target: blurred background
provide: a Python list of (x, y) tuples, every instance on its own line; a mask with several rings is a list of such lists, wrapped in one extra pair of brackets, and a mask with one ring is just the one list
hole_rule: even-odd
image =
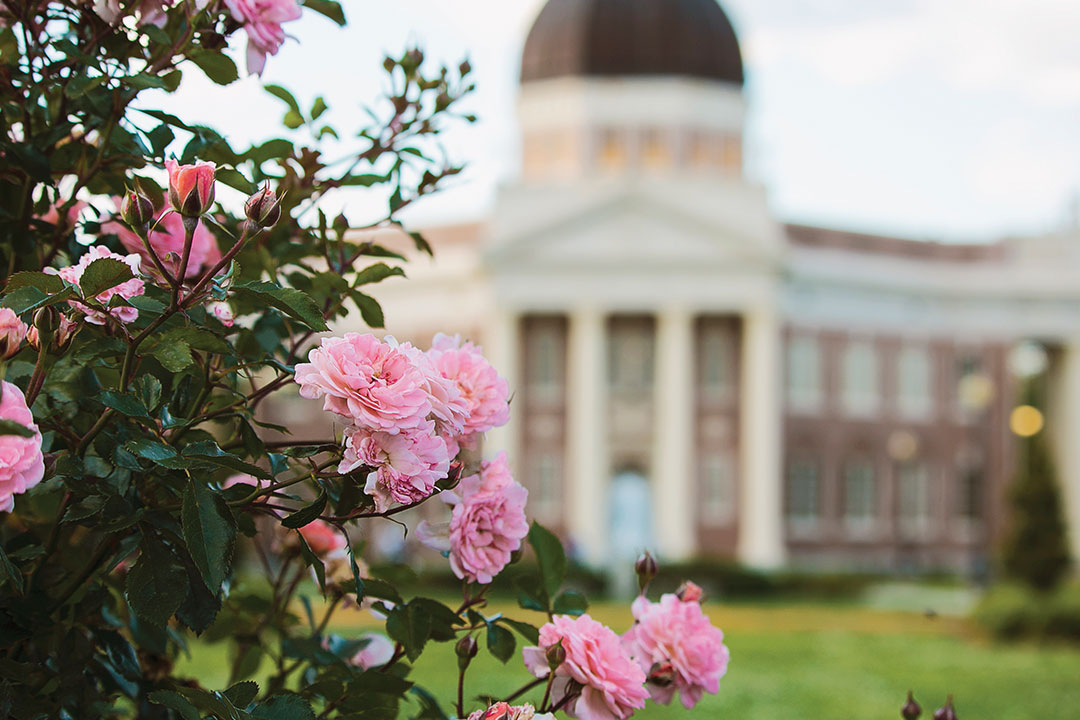
[[(419, 42), (433, 62), (470, 58), (479, 86), (471, 108), (481, 120), (447, 135), (448, 156), (469, 164), (456, 187), (410, 211), (409, 218), (435, 247), (435, 259), (413, 258), (408, 281), (390, 281), (380, 290), (389, 332), (425, 347), (436, 331), (477, 340), (511, 383), (513, 419), (485, 441), (484, 453), (507, 450), (516, 475), (529, 489), (531, 514), (564, 537), (584, 588), (622, 598), (633, 592), (632, 561), (650, 547), (665, 568), (661, 583), (694, 576), (720, 602), (712, 616), (730, 635), (734, 664), (713, 709), (832, 718), (853, 697), (865, 708), (925, 687), (929, 705), (954, 691), (966, 717), (1076, 717), (1080, 594), (1073, 579), (1080, 550), (1080, 93), (1080, 5), (1047, 0), (805, 0), (466, 0), (454, 3), (414, 0), (386, 5), (354, 2), (347, 41), (319, 42), (331, 29), (318, 18), (302, 20), (263, 80), (327, 99), (333, 113), (350, 113), (378, 93), (381, 53)], [(194, 78), (167, 101), (212, 120), (233, 137), (268, 137), (281, 107), (251, 78), (224, 91)], [(295, 427), (320, 422), (319, 404), (297, 399), (275, 409)], [(386, 200), (357, 192), (340, 208), (358, 225)], [(413, 557), (394, 526), (370, 545), (383, 558)], [(226, 97), (255, 115), (216, 117)], [(989, 637), (1024, 640), (1019, 647), (986, 645)], [(1028, 682), (1042, 691), (1021, 697)]]

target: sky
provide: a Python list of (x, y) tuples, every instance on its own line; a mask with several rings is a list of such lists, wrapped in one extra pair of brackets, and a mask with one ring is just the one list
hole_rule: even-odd
[[(1080, 3), (1063, 0), (722, 0), (740, 38), (747, 77), (746, 173), (767, 188), (774, 213), (783, 221), (962, 243), (1050, 231), (1077, 224), (1080, 200)], [(321, 94), (332, 108), (326, 117), (344, 128), (362, 121), (359, 111), (382, 91), (381, 57), (413, 43), (424, 48), (430, 61), (453, 63), (468, 55), (478, 87), (467, 108), (481, 118), (476, 125), (457, 128), (445, 138), (452, 156), (470, 167), (449, 190), (416, 206), (408, 219), (417, 226), (485, 217), (494, 202), (498, 186), (517, 176), (520, 151), (515, 109), (521, 47), (543, 0), (343, 0), (350, 24), (344, 29), (311, 12), (285, 27), (294, 38), (268, 62), (261, 81), (288, 86), (305, 105)], [(146, 103), (219, 128), (236, 145), (277, 136), (284, 105), (263, 90), (258, 77), (246, 77), (227, 87), (217, 87), (192, 69), (176, 95), (149, 99)], [(380, 200), (354, 193), (344, 204), (350, 218), (371, 213)], [(236, 34), (231, 52), (241, 62), (243, 33)]]

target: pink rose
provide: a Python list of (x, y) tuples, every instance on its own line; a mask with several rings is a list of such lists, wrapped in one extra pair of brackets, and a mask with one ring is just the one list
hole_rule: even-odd
[(345, 555), (346, 541), (343, 535), (336, 529), (324, 521), (318, 519), (298, 529), (311, 551), (325, 561), (325, 560)]
[(437, 433), (444, 439), (452, 457), (456, 456), (459, 450), (457, 439), (464, 431), (465, 425), (469, 418), (467, 402), (454, 381), (443, 376), (427, 354), (407, 342), (399, 344), (392, 336), (387, 336), (386, 342), (402, 351), (421, 372), (424, 378), (424, 386), (428, 393), (431, 406), (430, 417), (435, 421)]
[[(80, 327), (77, 323), (73, 321), (61, 313), (58, 326), (53, 337), (55, 347), (60, 349), (64, 348)], [(39, 335), (37, 327), (30, 325), (26, 334), (26, 340), (35, 350), (39, 348)]]
[(649, 673), (647, 686), (653, 699), (658, 703), (670, 704), (677, 689), (682, 703), (688, 710), (699, 702), (704, 692), (718, 693), (720, 678), (725, 674), (729, 660), (729, 650), (723, 643), (723, 632), (711, 624), (697, 600), (681, 600), (676, 594), (664, 594), (658, 603), (652, 603), (642, 595), (631, 604), (635, 623), (623, 637), (623, 644), (645, 673)]
[(556, 616), (539, 630), (539, 646), (523, 648), (523, 658), (528, 670), (538, 677), (546, 677), (550, 671), (546, 655), (547, 650), (561, 641), (567, 659), (554, 670), (556, 678), (552, 686), (552, 699), (558, 703), (566, 694), (571, 680), (582, 685), (580, 695), (566, 706), (567, 715), (584, 720), (624, 720), (644, 706), (649, 693), (643, 686), (646, 679), (645, 673), (629, 656), (617, 636), (612, 630), (585, 614), (577, 618), (566, 616)]
[(67, 212), (65, 217), (61, 218), (59, 213), (60, 207), (63, 203), (51, 206), (40, 219), (51, 224), (58, 227), (62, 233), (70, 233), (76, 228), (81, 214), (89, 205), (84, 201), (79, 200), (74, 202)]
[[(127, 300), (143, 294), (145, 290), (144, 283), (138, 276), (140, 265), (139, 255), (131, 254), (125, 256), (114, 253), (102, 246), (90, 246), (77, 264), (59, 269), (46, 268), (45, 272), (58, 275), (67, 282), (78, 285), (85, 270), (94, 261), (101, 258), (110, 258), (123, 262), (129, 266), (135, 277), (100, 293), (94, 298), (107, 309), (113, 296), (119, 296)], [(108, 316), (103, 312), (78, 301), (70, 300), (69, 305), (85, 314), (88, 322), (99, 325), (104, 325)], [(119, 305), (108, 309), (108, 314), (123, 323), (130, 323), (138, 318), (138, 309), (125, 305)]]
[[(185, 235), (182, 216), (173, 212), (166, 212), (156, 224), (149, 237), (152, 248), (164, 265), (174, 274), (178, 272), (185, 241)], [(213, 267), (222, 257), (215, 236), (206, 226), (200, 223), (194, 231), (186, 274), (186, 279), (193, 279), (205, 268)], [(125, 249), (140, 256), (148, 268), (153, 266), (141, 238), (120, 222), (113, 221), (102, 225), (102, 233), (115, 233)]]
[(235, 318), (231, 307), (226, 302), (212, 302), (207, 305), (207, 309), (211, 315), (218, 319), (225, 327), (233, 327)]
[(463, 426), (461, 442), (469, 446), (473, 445), (475, 437), (492, 429), (504, 425), (509, 419), (509, 387), (507, 381), (503, 379), (482, 355), (481, 348), (470, 343), (461, 344), (460, 338), (441, 335), (436, 336), (427, 354), (441, 375), (455, 384), (467, 407), (467, 417)]
[(168, 197), (173, 208), (182, 215), (190, 217), (198, 217), (210, 210), (215, 198), (215, 178), (216, 166), (212, 163), (199, 161), (192, 165), (179, 165), (176, 160), (169, 158), (165, 163), (169, 178)]
[(295, 380), (300, 386), (300, 396), (310, 399), (324, 397), (324, 409), (351, 420), (358, 426), (392, 434), (423, 425), (432, 409), (427, 380), (422, 371), (399, 349), (380, 341), (370, 334), (347, 333), (342, 338), (324, 338), (320, 346), (309, 353), (309, 362), (295, 365)]
[(384, 665), (392, 659), (395, 651), (395, 644), (385, 636), (374, 632), (363, 635), (360, 639), (367, 640), (367, 644), (350, 659), (350, 663), (365, 670)]
[(374, 468), (367, 478), (365, 492), (374, 498), (377, 510), (382, 513), (394, 502), (408, 505), (430, 496), (434, 491), (436, 482), (448, 476), (450, 458), (444, 441), (434, 433), (434, 422), (427, 421), (425, 425), (393, 434), (353, 427), (346, 431), (344, 458), (337, 471), (344, 474), (363, 466)]
[(300, 5), (294, 0), (225, 0), (225, 4), (235, 19), (243, 24), (248, 35), (247, 58), (247, 67), (249, 74), (260, 74), (264, 68), (267, 55), (275, 55), (280, 49), (286, 37), (281, 23), (298, 20), (302, 13)]
[(0, 358), (8, 359), (17, 354), (23, 341), (27, 337), (28, 329), (26, 324), (21, 321), (16, 313), (9, 308), (0, 308)]
[(481, 473), (462, 479), (455, 490), (442, 493), (442, 498), (454, 507), (446, 538), (439, 537), (428, 524), (418, 530), (418, 535), (428, 546), (449, 550), (450, 565), (456, 576), (473, 582), (488, 583), (509, 563), (512, 555), (520, 546), (529, 529), (525, 509), (528, 491), (513, 479), (508, 469), (505, 453), (500, 453), (494, 460), (482, 462)]
[(0, 435), (0, 512), (11, 512), (14, 508), (14, 495), (24, 493), (42, 480), (44, 472), (44, 461), (41, 449), (42, 438), (21, 390), (12, 383), (3, 380), (0, 384), (0, 419), (13, 421), (30, 429), (33, 433), (33, 437), (24, 437), (17, 435)]
[(505, 702), (499, 702), (484, 710), (478, 710), (468, 716), (468, 720), (554, 720), (554, 715), (549, 713), (536, 714), (535, 708), (531, 705), (512, 706)]

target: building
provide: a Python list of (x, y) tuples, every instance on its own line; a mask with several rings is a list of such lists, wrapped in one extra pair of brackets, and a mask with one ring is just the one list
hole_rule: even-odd
[[(1080, 237), (1053, 236), (974, 245), (951, 245), (784, 224), (770, 213), (765, 190), (742, 173), (743, 69), (736, 35), (716, 0), (549, 0), (524, 44), (519, 111), (524, 151), (522, 177), (501, 190), (489, 222), (429, 230), (437, 261), (410, 265), (410, 282), (379, 288), (392, 333), (422, 341), (436, 331), (458, 332), (479, 342), (513, 385), (513, 421), (487, 439), (488, 450), (505, 447), (530, 494), (532, 513), (561, 532), (585, 561), (599, 565), (654, 538), (662, 557), (731, 556), (759, 567), (979, 570), (1008, 522), (1004, 491), (1014, 467), (1008, 420), (1016, 395), (1008, 360), (1018, 342), (1035, 339), (1048, 349), (1053, 402), (1047, 416), (1072, 527), (1080, 527)], [(1070, 540), (1080, 558), (1079, 531)]]

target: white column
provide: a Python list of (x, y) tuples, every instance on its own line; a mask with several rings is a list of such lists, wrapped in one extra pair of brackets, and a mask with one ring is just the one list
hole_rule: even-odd
[(688, 558), (696, 549), (697, 510), (695, 501), (693, 413), (694, 352), (693, 317), (685, 308), (669, 307), (661, 310), (657, 317), (655, 390), (655, 413), (652, 484), (654, 501), (656, 505), (656, 538), (659, 552), (664, 559), (678, 560)]
[(568, 527), (571, 539), (577, 546), (584, 561), (593, 566), (605, 565), (609, 524), (608, 491), (610, 469), (607, 446), (606, 405), (605, 318), (596, 308), (581, 308), (573, 311), (569, 316), (568, 379), (568, 431), (567, 435), (569, 464), (567, 508)]
[(785, 561), (783, 534), (781, 459), (782, 448), (781, 425), (781, 357), (780, 326), (776, 310), (767, 306), (752, 309), (743, 316), (741, 406), (740, 410), (741, 494), (739, 501), (739, 533), (737, 551), (739, 559), (750, 566), (761, 568), (780, 567)]
[(506, 425), (490, 430), (484, 438), (484, 456), (489, 459), (500, 451), (506, 451), (512, 472), (522, 473), (520, 461), (521, 414), (520, 339), (520, 314), (514, 310), (498, 309), (492, 319), (490, 335), (485, 338), (484, 353), (494, 368), (508, 381), (511, 400), (509, 420)]
[(1058, 427), (1051, 427), (1055, 440), (1059, 480), (1071, 554), (1075, 564), (1080, 564), (1080, 338), (1064, 345), (1062, 349), (1059, 370), (1056, 416), (1049, 421)]

